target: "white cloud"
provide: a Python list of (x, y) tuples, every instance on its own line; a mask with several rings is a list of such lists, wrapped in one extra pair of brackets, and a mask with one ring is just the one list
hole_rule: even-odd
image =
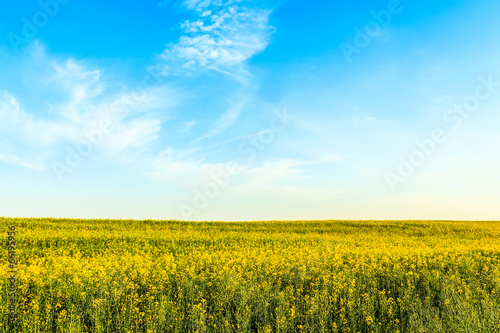
[(190, 131), (195, 124), (197, 122), (194, 120), (187, 122), (184, 123), (184, 128), (179, 132), (182, 133), (186, 133)]
[(248, 59), (265, 49), (269, 43), (272, 30), (269, 21), (270, 10), (257, 8), (243, 7), (234, 4), (241, 1), (204, 1), (188, 0), (183, 3), (187, 8), (196, 12), (198, 17), (194, 20), (188, 20), (181, 24), (184, 34), (177, 43), (169, 46), (161, 55), (162, 63), (159, 67), (165, 75), (188, 71), (194, 71), (204, 69), (209, 69), (226, 72), (231, 75), (244, 72), (243, 66)]
[(44, 169), (44, 165), (40, 158), (37, 158), (33, 161), (31, 161), (25, 160), (17, 156), (12, 154), (8, 154), (0, 153), (0, 161), (6, 162), (12, 164), (22, 166), (31, 169), (38, 170), (42, 170)]
[[(299, 194), (305, 196), (320, 193), (329, 193), (329, 188), (318, 189), (311, 186), (298, 185), (308, 177), (309, 166), (324, 163), (338, 163), (344, 159), (333, 155), (326, 158), (317, 160), (303, 161), (291, 159), (267, 160), (257, 166), (236, 162), (240, 169), (239, 173), (231, 177), (229, 187), (224, 190), (222, 195), (237, 195), (244, 196), (253, 195), (270, 194), (281, 197), (295, 196)], [(184, 151), (168, 148), (156, 157), (143, 162), (148, 170), (145, 174), (151, 179), (157, 182), (168, 182), (169, 186), (187, 190), (190, 194), (192, 189), (203, 189), (206, 184), (213, 181), (210, 175), (218, 174), (223, 170), (227, 171), (227, 163), (212, 163), (197, 159), (194, 154), (199, 150)]]
[(203, 11), (205, 12), (207, 8), (214, 7), (219, 7), (230, 6), (230, 5), (242, 2), (246, 0), (190, 0), (185, 0), (184, 2), (183, 0), (183, 5), (190, 10)]
[(0, 94), (0, 121), (1, 135), (4, 143), (13, 141), (22, 142), (38, 147), (46, 147), (62, 140), (75, 140), (78, 136), (74, 124), (61, 121), (50, 121), (43, 119), (37, 119), (35, 114), (28, 113), (21, 107), (20, 102), (10, 91), (5, 91)]
[(231, 126), (236, 122), (244, 108), (247, 102), (247, 101), (243, 100), (243, 101), (231, 106), (227, 111), (222, 114), (216, 123), (214, 127), (205, 134), (198, 138), (193, 142), (195, 142), (217, 135), (221, 133), (225, 130)]
[[(49, 92), (48, 97), (36, 95), (41, 101), (23, 100), (24, 95), (18, 96), (11, 91), (0, 91), (0, 160), (34, 169), (40, 169), (58, 154), (66, 152), (64, 146), (75, 145), (87, 139), (85, 134), (99, 129), (101, 123), (105, 120), (113, 126), (112, 132), (107, 133), (98, 148), (106, 150), (109, 157), (127, 150), (144, 150), (158, 140), (163, 122), (168, 120), (170, 109), (175, 106), (178, 100), (176, 91), (165, 86), (120, 93), (107, 93), (100, 69), (90, 69), (71, 58), (64, 61), (52, 58), (45, 54), (45, 48), (38, 43), (33, 46), (38, 52), (31, 52), (31, 58), (25, 64), (30, 75), (46, 86)], [(47, 108), (49, 108), (54, 117), (47, 117)]]
[(71, 96), (74, 103), (80, 103), (97, 96), (103, 92), (104, 86), (100, 80), (101, 78), (101, 72), (97, 69), (89, 70), (78, 64), (71, 57), (62, 64), (54, 63), (53, 66), (55, 73), (52, 77), (47, 80), (49, 84), (57, 84)]
[(180, 26), (183, 33), (178, 42), (167, 46), (160, 57), (160, 63), (154, 68), (163, 75), (190, 75), (208, 70), (221, 73), (229, 77), (240, 86), (239, 92), (229, 107), (221, 113), (211, 126), (198, 138), (194, 142), (218, 135), (236, 123), (247, 103), (252, 100), (256, 90), (251, 83), (251, 75), (247, 65), (249, 59), (266, 48), (269, 44), (273, 28), (269, 23), (269, 18), (272, 10), (257, 7), (254, 2), (242, 0), (184, 0), (180, 4), (194, 14), (194, 18), (183, 22)]
[(225, 144), (240, 140), (259, 136), (269, 132), (271, 130), (262, 130), (258, 132), (246, 135), (239, 136), (228, 140), (210, 145), (209, 147), (213, 147), (221, 145), (225, 145)]

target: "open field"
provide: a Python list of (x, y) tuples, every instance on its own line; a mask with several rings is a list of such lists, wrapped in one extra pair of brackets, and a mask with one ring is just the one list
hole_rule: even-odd
[[(202, 223), (146, 221), (25, 219), (0, 218), (0, 224), (5, 236), (9, 225), (17, 224), (18, 279), (18, 332), (403, 332), (500, 332), (500, 222), (352, 221)], [(3, 246), (1, 261), (3, 276), (0, 297), (1, 332), (7, 332), (7, 247)]]

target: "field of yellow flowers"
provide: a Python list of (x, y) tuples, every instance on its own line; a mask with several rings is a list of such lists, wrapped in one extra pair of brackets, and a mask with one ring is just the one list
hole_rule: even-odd
[(203, 222), (104, 220), (24, 219), (0, 218), (0, 226), (5, 232), (1, 261), (3, 275), (0, 298), (0, 332), (9, 332), (7, 233), (9, 225), (17, 225), (18, 280), (16, 332), (330, 332), (500, 332), (500, 222), (410, 221), (343, 221)]

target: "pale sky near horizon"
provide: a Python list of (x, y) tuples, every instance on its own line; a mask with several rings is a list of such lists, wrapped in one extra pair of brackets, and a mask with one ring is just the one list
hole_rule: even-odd
[(31, 0), (0, 3), (0, 216), (215, 220), (338, 219), (423, 219), (500, 220), (500, 131), (500, 44), (498, 40), (500, 3), (492, 0), (468, 1), (419, 1), (189, 0), (123, 1)]

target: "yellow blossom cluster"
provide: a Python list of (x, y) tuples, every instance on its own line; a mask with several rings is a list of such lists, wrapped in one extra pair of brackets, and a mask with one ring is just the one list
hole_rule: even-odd
[[(500, 222), (411, 221), (281, 221), (259, 222), (201, 222), (110, 220), (22, 219), (0, 218), (0, 225), (6, 232), (9, 225), (17, 225), (17, 318), (15, 331), (20, 332), (414, 332), (500, 332)], [(8, 313), (7, 249), (5, 245), (0, 261), (4, 269), (0, 297), (0, 332), (9, 332)]]

